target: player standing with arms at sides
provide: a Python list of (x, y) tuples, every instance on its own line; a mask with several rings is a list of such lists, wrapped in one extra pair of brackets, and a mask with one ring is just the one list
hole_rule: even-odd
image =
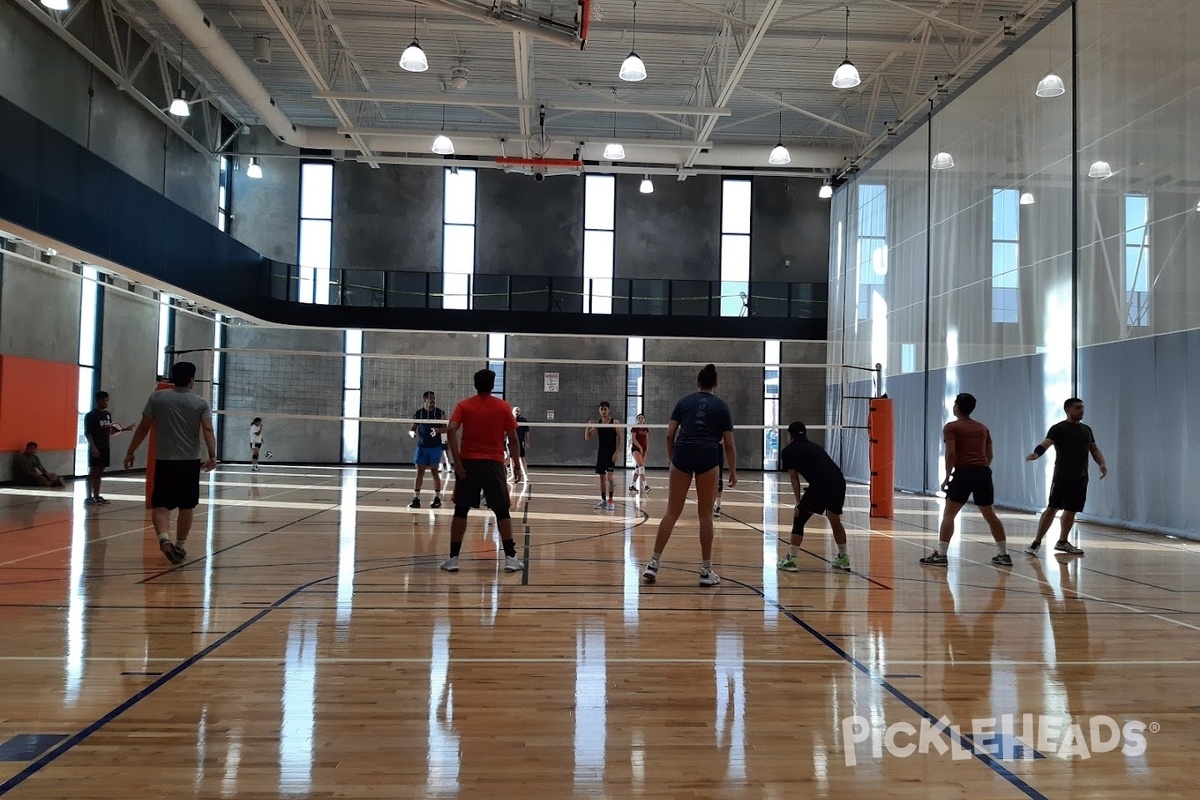
[(993, 458), (992, 440), (988, 428), (970, 417), (977, 405), (976, 397), (968, 393), (960, 393), (955, 399), (953, 410), (956, 419), (943, 427), (946, 475), (941, 487), (946, 494), (946, 502), (939, 532), (939, 544), (932, 554), (920, 559), (920, 564), (932, 566), (948, 566), (947, 551), (954, 532), (955, 519), (968, 500), (972, 498), (988, 525), (998, 550), (991, 562), (998, 566), (1012, 566), (1012, 560), (1007, 551), (1005, 530), (994, 510), (994, 489), (991, 465)]
[(651, 490), (645, 475), (645, 461), (648, 455), (650, 436), (650, 429), (645, 426), (645, 414), (638, 414), (636, 418), (637, 425), (631, 428), (630, 432), (631, 452), (632, 458), (635, 464), (634, 476), (629, 489), (631, 493), (637, 493), (639, 479), (641, 484), (641, 491), (647, 495)]
[[(410, 429), (410, 437), (416, 437), (417, 443), (414, 459), (417, 471), (414, 487), (414, 497), (408, 508), (419, 509), (421, 506), (420, 495), (426, 470), (431, 472), (434, 485), (434, 497), (430, 507), (436, 509), (442, 506), (441, 498), (442, 484), (439, 468), (443, 451), (441, 435), (446, 426), (440, 424), (424, 423), (413, 423)], [(436, 396), (434, 391), (426, 391), (423, 395), (423, 406), (414, 413), (414, 418), (421, 420), (444, 420), (444, 412), (436, 406)]]
[(600, 417), (599, 422), (590, 418), (588, 422), (589, 427), (585, 429), (585, 440), (598, 439), (596, 471), (599, 477), (601, 500), (593, 509), (614, 510), (614, 476), (615, 464), (622, 450), (620, 422), (610, 416), (610, 404), (603, 400), (598, 407)]
[(680, 399), (671, 416), (666, 435), (666, 450), (671, 463), (667, 512), (659, 524), (652, 558), (642, 575), (647, 584), (656, 581), (663, 551), (682, 512), (694, 477), (696, 488), (702, 561), (698, 585), (707, 587), (719, 585), (720, 577), (712, 570), (711, 563), (714, 524), (713, 505), (717, 486), (719, 454), (723, 447), (729, 470), (729, 484), (731, 488), (737, 485), (736, 454), (731, 411), (725, 402), (712, 393), (719, 383), (715, 365), (708, 364), (700, 372), (697, 379), (697, 391)]
[(451, 415), (447, 433), (457, 479), (454, 494), (454, 512), (451, 527), (450, 557), (440, 567), (447, 572), (459, 572), (459, 556), (467, 525), (467, 519), (470, 508), (478, 505), (480, 492), (486, 497), (488, 506), (495, 516), (505, 555), (505, 572), (521, 571), (525, 564), (517, 558), (510, 514), (510, 498), (505, 474), (502, 443), (506, 441), (509, 453), (514, 462), (515, 480), (521, 480), (516, 423), (511, 407), (503, 400), (492, 396), (496, 375), (492, 370), (483, 369), (473, 375), (477, 396), (459, 402)]
[(1062, 511), (1059, 539), (1053, 548), (1058, 552), (1082, 556), (1084, 551), (1067, 541), (1077, 513), (1082, 512), (1085, 506), (1089, 477), (1088, 457), (1089, 453), (1099, 466), (1101, 480), (1107, 475), (1106, 460), (1097, 445), (1091, 428), (1082, 422), (1085, 410), (1083, 400), (1073, 397), (1064, 402), (1066, 420), (1052, 426), (1043, 440), (1025, 460), (1032, 462), (1040, 458), (1049, 447), (1055, 447), (1056, 457), (1047, 507), (1040, 517), (1035, 540), (1024, 552), (1035, 556), (1058, 511)]
[(519, 406), (513, 406), (513, 415), (517, 423), (517, 434), (519, 446), (521, 472), (528, 480), (528, 470), (526, 458), (527, 450), (531, 442), (530, 428), (526, 423), (529, 421), (521, 414), (521, 410)]
[(88, 495), (84, 502), (85, 505), (107, 505), (110, 501), (101, 496), (100, 491), (103, 473), (110, 464), (110, 436), (120, 433), (127, 429), (112, 422), (111, 414), (108, 410), (109, 402), (109, 394), (103, 390), (95, 393), (95, 407), (84, 416), (84, 430), (89, 449), (87, 484)]
[(259, 416), (253, 419), (250, 428), (250, 443), (252, 454), (251, 462), (252, 466), (252, 471), (259, 471), (259, 461), (261, 449), (263, 445), (263, 420)]
[[(807, 438), (805, 425), (798, 420), (788, 426), (789, 442), (780, 455), (781, 469), (788, 472), (796, 504), (794, 509), (789, 552), (777, 565), (780, 570), (798, 573), (797, 559), (807, 521), (814, 515), (825, 515), (829, 520), (837, 550), (831, 566), (847, 571), (851, 569), (847, 551), (847, 535), (841, 520), (846, 492), (845, 475), (823, 448)], [(801, 496), (799, 479), (802, 475), (808, 485)]]

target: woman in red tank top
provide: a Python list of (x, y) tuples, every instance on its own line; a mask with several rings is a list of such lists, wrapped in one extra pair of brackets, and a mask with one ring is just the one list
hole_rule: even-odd
[(643, 493), (650, 493), (650, 487), (645, 476), (645, 459), (648, 452), (650, 430), (645, 426), (645, 417), (642, 413), (636, 416), (637, 426), (631, 428), (630, 433), (631, 451), (635, 466), (633, 479), (629, 489), (631, 493), (637, 493), (637, 487), (640, 480)]

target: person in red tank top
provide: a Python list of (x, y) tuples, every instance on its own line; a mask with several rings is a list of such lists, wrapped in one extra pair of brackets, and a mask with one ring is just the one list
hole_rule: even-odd
[(630, 429), (631, 454), (635, 464), (634, 475), (629, 489), (631, 493), (636, 493), (639, 480), (641, 484), (641, 491), (647, 495), (651, 489), (645, 477), (645, 460), (648, 453), (650, 434), (650, 429), (645, 426), (645, 414), (638, 414), (636, 418), (637, 425)]
[(922, 564), (932, 566), (948, 566), (947, 552), (954, 530), (956, 517), (968, 500), (972, 498), (988, 525), (998, 548), (998, 553), (991, 561), (998, 566), (1012, 566), (1011, 557), (1007, 554), (1005, 530), (993, 508), (994, 490), (990, 465), (993, 457), (992, 442), (988, 428), (970, 417), (977, 404), (976, 397), (967, 393), (961, 393), (956, 397), (953, 410), (956, 419), (944, 426), (946, 477), (941, 487), (946, 493), (946, 502), (940, 529), (938, 547), (929, 556), (919, 559)]

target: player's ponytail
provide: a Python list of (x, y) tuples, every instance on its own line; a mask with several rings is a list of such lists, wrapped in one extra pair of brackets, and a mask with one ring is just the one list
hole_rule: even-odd
[(717, 383), (717, 371), (714, 365), (710, 363), (705, 366), (699, 373), (697, 379), (698, 386), (703, 390), (710, 390), (716, 387)]

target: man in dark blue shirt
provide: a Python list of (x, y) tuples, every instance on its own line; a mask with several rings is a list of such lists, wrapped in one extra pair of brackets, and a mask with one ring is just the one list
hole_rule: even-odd
[[(432, 473), (435, 495), (430, 507), (436, 509), (441, 507), (442, 480), (438, 468), (441, 462), (443, 451), (441, 436), (445, 429), (445, 424), (421, 423), (413, 422), (409, 435), (417, 438), (417, 446), (414, 459), (417, 471), (414, 487), (414, 498), (408, 507), (416, 509), (421, 507), (420, 495), (426, 470), (429, 469)], [(436, 396), (434, 391), (426, 391), (423, 395), (423, 406), (414, 413), (414, 420), (444, 420), (444, 411), (436, 406)]]
[[(846, 481), (841, 469), (819, 445), (807, 439), (806, 428), (802, 422), (794, 421), (788, 427), (789, 443), (781, 453), (781, 469), (788, 471), (793, 493), (796, 500), (788, 555), (777, 564), (780, 570), (798, 572), (797, 559), (807, 521), (814, 515), (824, 514), (829, 520), (837, 550), (836, 556), (831, 563), (835, 568), (850, 571), (850, 564), (847, 552), (847, 536), (841, 520), (846, 492)], [(808, 485), (802, 496), (799, 488), (801, 475)]]
[(99, 494), (103, 472), (110, 464), (110, 436), (124, 431), (123, 427), (113, 423), (111, 414), (108, 410), (109, 402), (109, 393), (102, 391), (95, 393), (95, 407), (84, 416), (84, 431), (89, 450), (87, 483), (88, 493), (84, 505), (106, 505), (110, 502)]

